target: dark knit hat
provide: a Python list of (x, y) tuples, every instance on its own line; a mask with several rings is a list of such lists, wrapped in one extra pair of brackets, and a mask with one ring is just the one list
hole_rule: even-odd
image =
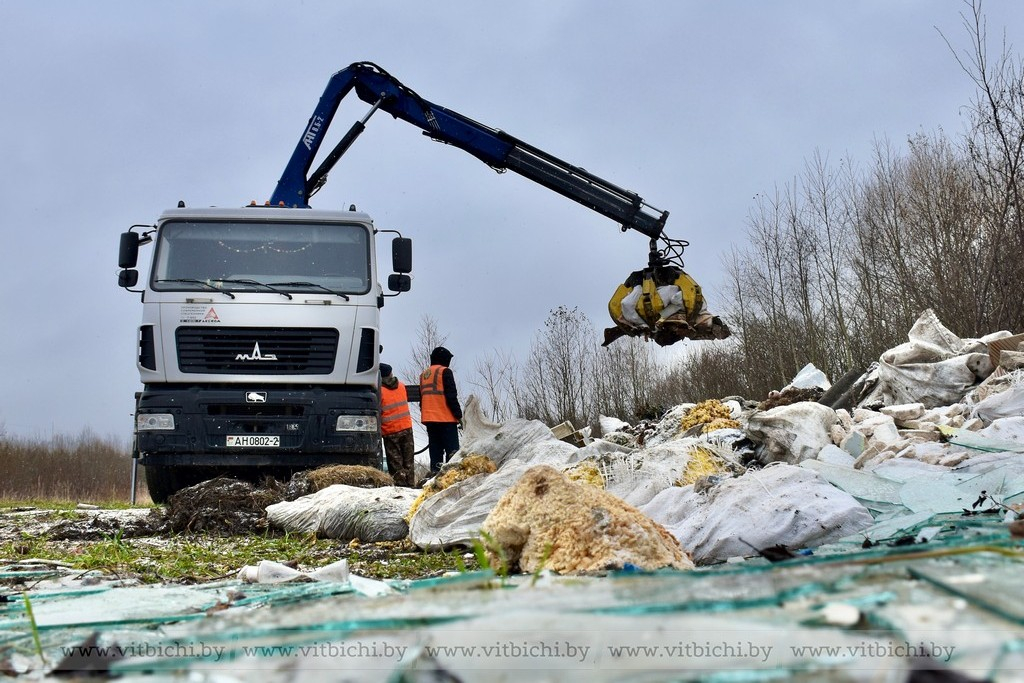
[(435, 347), (430, 355), (430, 360), (431, 364), (436, 364), (446, 366), (448, 366), (453, 356), (451, 352), (443, 346)]
[(384, 363), (380, 363), (379, 367), (380, 369), (380, 373), (382, 377), (387, 377), (392, 375), (393, 369), (391, 365)]

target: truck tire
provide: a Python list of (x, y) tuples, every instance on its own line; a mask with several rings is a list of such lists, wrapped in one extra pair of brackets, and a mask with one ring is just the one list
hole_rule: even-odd
[(180, 473), (178, 468), (171, 466), (145, 466), (145, 479), (150, 498), (155, 503), (161, 504), (166, 503), (169, 497), (182, 488), (185, 488), (188, 484)]

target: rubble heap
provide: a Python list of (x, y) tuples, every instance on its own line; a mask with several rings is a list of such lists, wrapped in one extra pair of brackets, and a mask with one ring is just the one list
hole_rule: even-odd
[[(1024, 336), (1002, 331), (978, 340), (959, 340), (927, 310), (909, 331), (908, 342), (889, 351), (859, 377), (845, 378), (835, 389), (814, 366), (806, 366), (789, 385), (761, 405), (736, 397), (670, 407), (659, 421), (634, 425), (602, 416), (602, 436), (579, 448), (559, 441), (536, 421), (517, 420), (476, 430), (468, 426), (462, 453), (490, 456), (499, 468), (484, 479), (460, 482), (422, 503), (410, 523), (410, 539), (422, 548), (471, 543), (504, 496), (539, 465), (576, 476), (582, 465), (598, 471), (589, 479), (672, 532), (684, 550), (702, 564), (758, 555), (770, 547), (808, 550), (842, 541), (881, 541), (935, 513), (968, 509), (983, 493), (1013, 520), (1024, 499)], [(578, 558), (560, 561), (563, 567), (589, 566), (583, 550)], [(561, 519), (573, 517), (568, 505)], [(558, 518), (557, 510), (543, 513)]]
[(692, 561), (684, 554), (675, 538), (661, 526), (615, 496), (593, 486), (575, 482), (551, 466), (539, 465), (528, 470), (501, 499), (483, 524), (482, 532), (501, 548), (505, 559), (525, 572), (534, 572), (545, 568), (561, 573), (583, 572), (621, 568), (630, 565), (649, 570), (671, 567), (680, 569), (693, 567)]

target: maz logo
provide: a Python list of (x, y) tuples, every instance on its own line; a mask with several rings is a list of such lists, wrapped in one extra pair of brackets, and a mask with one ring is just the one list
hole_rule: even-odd
[(278, 361), (276, 354), (262, 354), (258, 342), (255, 342), (252, 354), (238, 354), (235, 358), (236, 361)]

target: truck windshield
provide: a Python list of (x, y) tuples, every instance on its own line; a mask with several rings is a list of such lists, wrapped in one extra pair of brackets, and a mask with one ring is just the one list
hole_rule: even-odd
[(252, 223), (244, 222), (168, 221), (161, 229), (155, 256), (152, 285), (155, 290), (186, 291), (215, 288), (227, 291), (269, 291), (262, 283), (275, 283), (274, 288), (291, 292), (332, 292), (342, 294), (364, 294), (370, 290), (370, 251), (368, 230), (363, 226), (354, 224)]

